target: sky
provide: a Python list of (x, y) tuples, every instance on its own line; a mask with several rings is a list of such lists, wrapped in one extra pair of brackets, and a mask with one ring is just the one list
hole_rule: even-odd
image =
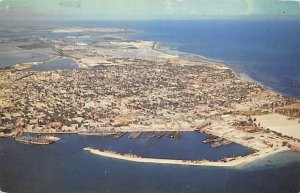
[(184, 20), (195, 19), (213, 19), (236, 18), (287, 18), (300, 19), (300, 0), (0, 0), (0, 20), (43, 20), (47, 19), (82, 20), (139, 20), (180, 19)]

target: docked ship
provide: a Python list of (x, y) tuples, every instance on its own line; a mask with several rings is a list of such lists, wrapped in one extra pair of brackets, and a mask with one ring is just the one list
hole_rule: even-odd
[(211, 146), (212, 148), (216, 148), (221, 146), (231, 144), (232, 142), (228, 140), (221, 140), (223, 141), (218, 141), (213, 143)]
[(174, 139), (180, 138), (182, 132), (178, 131), (174, 132), (171, 133), (171, 135), (170, 133), (168, 137)]
[(46, 145), (54, 143), (60, 140), (60, 138), (48, 135), (44, 136), (40, 135), (36, 136), (25, 136), (22, 134), (20, 134), (15, 137), (15, 140), (21, 143), (25, 144), (42, 145)]
[(122, 137), (128, 133), (126, 132), (117, 132), (114, 137), (114, 139), (118, 139)]
[(205, 139), (204, 138), (203, 143), (208, 143), (217, 142), (222, 140), (222, 138), (216, 137), (209, 137)]
[(164, 137), (166, 134), (166, 132), (158, 132), (157, 137), (158, 139), (159, 137), (159, 139)]

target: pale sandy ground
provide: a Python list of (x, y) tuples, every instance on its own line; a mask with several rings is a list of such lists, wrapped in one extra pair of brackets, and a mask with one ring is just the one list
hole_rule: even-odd
[(98, 66), (99, 64), (106, 65), (111, 65), (113, 64), (109, 61), (107, 61), (105, 57), (101, 56), (98, 56), (94, 57), (85, 57), (80, 59), (78, 63), (79, 67), (83, 68), (88, 67)]
[[(122, 56), (122, 54), (126, 54), (123, 57), (130, 55), (137, 58), (152, 59), (163, 58), (167, 59), (178, 58), (178, 55), (174, 54), (170, 54), (153, 49), (155, 42), (151, 41), (138, 41), (132, 42), (128, 41), (130, 42), (111, 42), (111, 44), (120, 47), (120, 52), (119, 50), (118, 55)], [(132, 46), (138, 48), (136, 49), (125, 49)]]
[(269, 128), (269, 129), (283, 134), (289, 136), (300, 139), (300, 124), (298, 121), (298, 119), (292, 120), (288, 120), (288, 117), (283, 115), (272, 113), (273, 114), (268, 114), (264, 115), (254, 116), (255, 119), (256, 117), (256, 123), (258, 123), (265, 128)]
[(227, 161), (228, 162), (218, 161), (210, 161), (206, 160), (194, 161), (176, 160), (172, 159), (167, 159), (149, 158), (135, 157), (127, 155), (121, 155), (116, 153), (108, 152), (104, 152), (93, 148), (88, 147), (83, 149), (90, 152), (90, 153), (106, 157), (134, 162), (149, 163), (165, 164), (178, 165), (189, 165), (204, 166), (225, 167), (232, 167), (246, 164), (255, 160), (263, 158), (273, 154), (289, 150), (285, 147), (284, 147), (273, 149), (269, 149), (252, 154), (249, 155), (244, 157), (237, 157), (236, 159)]

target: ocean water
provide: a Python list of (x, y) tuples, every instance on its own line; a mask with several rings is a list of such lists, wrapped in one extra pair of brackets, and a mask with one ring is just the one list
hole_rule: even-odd
[(133, 34), (128, 38), (156, 41), (172, 49), (192, 54), (200, 55), (214, 60), (221, 61), (229, 66), (239, 73), (245, 73), (255, 80), (273, 89), (274, 90), (293, 97), (300, 98), (300, 20), (245, 20), (229, 20), (225, 21), (213, 20), (206, 20), (202, 21), (166, 21), (114, 22), (95, 21), (85, 22), (68, 22), (64, 25), (92, 27), (117, 27), (137, 30), (138, 34)]
[[(90, 146), (102, 147), (105, 143), (109, 144), (109, 140), (106, 140), (100, 137), (87, 137), (76, 135), (61, 135), (62, 140), (52, 145), (46, 146), (35, 146), (21, 144), (10, 138), (0, 140), (0, 187), (5, 191), (12, 193), (120, 193), (164, 193), (168, 192), (177, 193), (271, 193), (296, 193), (300, 190), (300, 186), (299, 182), (300, 178), (300, 158), (299, 154), (289, 152), (276, 155), (276, 158), (268, 158), (259, 161), (259, 165), (252, 165), (242, 168), (226, 168), (168, 165), (136, 163), (103, 157), (82, 150), (83, 147)], [(281, 162), (287, 157), (293, 157), (293, 161)], [(280, 160), (275, 163), (272, 166), (273, 160)]]

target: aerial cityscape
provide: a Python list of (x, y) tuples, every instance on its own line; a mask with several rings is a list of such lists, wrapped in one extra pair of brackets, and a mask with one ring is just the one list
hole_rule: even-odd
[[(231, 9), (222, 11), (222, 20), (213, 21), (220, 16), (214, 13), (209, 20), (194, 21), (194, 16), (176, 15), (175, 10), (184, 5), (192, 9), (191, 5), (210, 4), (203, 0), (200, 4), (182, 1), (169, 1), (169, 12), (165, 13), (188, 21), (124, 21), (120, 22), (76, 21), (76, 16), (68, 15), (69, 21), (57, 20), (47, 23), (36, 21), (20, 24), (21, 17), (12, 13), (27, 4), (20, 0), (16, 5), (6, 0), (2, 0), (0, 13), (14, 20), (11, 24), (8, 18), (1, 20), (0, 33), (0, 192), (169, 192), (203, 192), (231, 192), (299, 192), (300, 144), (300, 108), (299, 77), (293, 75), (299, 73), (299, 40), (294, 36), (281, 34), (294, 34), (300, 30), (294, 26), (298, 23), (300, 12), (288, 6), (288, 2), (272, 3), (274, 10), (285, 4), (285, 10), (292, 13), (284, 18), (272, 12), (267, 14), (283, 19), (275, 22), (271, 19), (262, 20), (260, 14), (254, 14), (257, 8), (266, 6), (255, 1), (246, 1), (247, 9), (258, 20), (232, 21)], [(60, 7), (51, 9), (75, 11), (85, 6), (92, 10), (91, 0), (86, 3), (79, 1), (56, 2)], [(101, 17), (93, 12), (85, 17)], [(115, 17), (115, 13), (107, 13), (106, 17)], [(34, 18), (37, 13), (33, 12), (27, 15)], [(150, 17), (150, 12), (145, 11), (144, 16)], [(215, 26), (222, 26), (217, 34)], [(15, 181), (20, 183), (18, 187), (14, 186)], [(127, 12), (124, 17), (131, 20)], [(274, 49), (268, 51), (264, 46)]]
[[(48, 54), (49, 61), (56, 60), (71, 59), (78, 63), (78, 68), (43, 72), (31, 71), (38, 63), (25, 63), (1, 69), (1, 125), (3, 129), (2, 136), (15, 136), (16, 140), (28, 143), (48, 142), (44, 137), (38, 139), (22, 135), (23, 133), (56, 134), (65, 134), (98, 135), (102, 136), (115, 135), (120, 137), (128, 132), (173, 132), (196, 131), (206, 133), (227, 140), (222, 142), (216, 139), (215, 146), (225, 145), (234, 142), (257, 150), (245, 159), (241, 158), (231, 158), (235, 165), (250, 160), (277, 152), (287, 150), (300, 151), (299, 135), (289, 133), (290, 129), (283, 126), (279, 132), (275, 129), (265, 126), (264, 116), (272, 118), (278, 116), (283, 117), (287, 125), (292, 125), (294, 130), (300, 127), (300, 104), (298, 100), (278, 94), (257, 83), (238, 76), (230, 69), (224, 65), (195, 59), (160, 51), (156, 42), (123, 40), (116, 38), (109, 38), (109, 35), (131, 33), (121, 29), (78, 29), (54, 29), (54, 33), (70, 32), (103, 33), (103, 39), (94, 42), (90, 45), (82, 42), (71, 42), (73, 38), (61, 39), (56, 38), (40, 39), (16, 46), (20, 49), (41, 54)], [(20, 41), (7, 39), (10, 43)], [(93, 149), (87, 149), (94, 153)], [(202, 164), (203, 160), (197, 161)]]

